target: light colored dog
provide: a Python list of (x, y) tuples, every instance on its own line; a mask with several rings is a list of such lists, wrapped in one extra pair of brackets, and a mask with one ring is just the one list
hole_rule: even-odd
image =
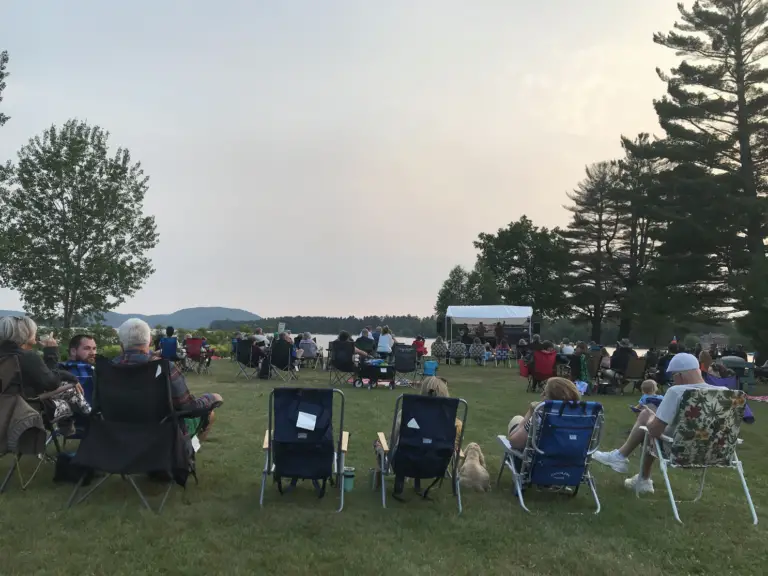
[(480, 447), (477, 443), (470, 443), (465, 450), (465, 457), (459, 471), (459, 478), (461, 486), (463, 487), (485, 492), (490, 490), (490, 477), (488, 472), (485, 467), (485, 461), (484, 456)]

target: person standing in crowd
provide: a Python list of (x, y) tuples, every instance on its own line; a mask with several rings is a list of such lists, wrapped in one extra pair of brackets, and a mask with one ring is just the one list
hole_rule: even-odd
[(485, 339), (485, 336), (486, 328), (482, 321), (476, 326), (475, 331), (475, 336), (480, 339), (481, 343), (484, 343)]
[(505, 338), (504, 330), (504, 326), (501, 322), (497, 322), (494, 328), (495, 344), (498, 347)]

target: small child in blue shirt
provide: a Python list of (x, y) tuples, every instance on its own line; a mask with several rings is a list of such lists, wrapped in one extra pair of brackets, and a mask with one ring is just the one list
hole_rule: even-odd
[(635, 408), (638, 410), (642, 409), (643, 405), (655, 412), (663, 399), (663, 395), (657, 394), (658, 389), (656, 381), (648, 379), (641, 383), (641, 387), (640, 387), (642, 394), (639, 400), (638, 404)]

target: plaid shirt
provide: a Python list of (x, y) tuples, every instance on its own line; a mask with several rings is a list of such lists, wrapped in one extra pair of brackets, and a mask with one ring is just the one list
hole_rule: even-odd
[(59, 368), (73, 374), (78, 380), (83, 389), (85, 398), (88, 403), (92, 404), (93, 393), (94, 389), (94, 366), (88, 363), (75, 361), (59, 362)]
[[(210, 409), (214, 402), (214, 397), (210, 394), (206, 393), (197, 398), (190, 393), (183, 375), (173, 363), (171, 363), (170, 379), (171, 381), (171, 392), (174, 407), (178, 410), (187, 409)], [(155, 358), (150, 355), (137, 350), (126, 350), (123, 354), (115, 358), (113, 362), (117, 364), (138, 364), (147, 363)]]

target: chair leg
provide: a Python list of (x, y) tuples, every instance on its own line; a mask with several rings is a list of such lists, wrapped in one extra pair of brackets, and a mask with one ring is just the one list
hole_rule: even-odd
[(461, 497), (460, 484), (458, 474), (455, 474), (453, 479), (451, 480), (454, 485), (454, 490), (457, 500), (458, 512), (459, 516), (463, 510)]
[(141, 500), (144, 505), (148, 510), (153, 511), (152, 508), (148, 502), (140, 489), (136, 483), (132, 475), (127, 475), (126, 477), (135, 490), (139, 496)]
[[(105, 474), (105, 476), (92, 486), (91, 486), (89, 490), (76, 501), (74, 499), (76, 493), (80, 486), (78, 485), (69, 500), (74, 504), (68, 504), (68, 508), (72, 505), (80, 504), (86, 499), (113, 474)], [(83, 478), (80, 482), (81, 485)]]
[[(340, 504), (337, 512), (342, 512), (344, 505), (344, 470), (345, 456), (344, 452), (339, 452), (339, 462), (337, 472), (337, 483), (339, 484), (340, 496)], [(334, 456), (334, 462), (336, 459)]]
[(10, 468), (7, 473), (0, 487), (0, 493), (4, 492), (18, 464), (17, 460), (14, 458)]
[(72, 493), (69, 499), (68, 499), (66, 507), (70, 509), (75, 500), (77, 494), (85, 478), (85, 474), (83, 474), (76, 484)]
[(595, 512), (595, 515), (599, 514), (601, 510), (601, 504), (599, 500), (594, 481), (590, 473), (587, 477), (587, 482), (589, 486), (596, 504), (597, 508)]
[(514, 485), (520, 505), (526, 512), (531, 513), (525, 504), (523, 494), (523, 490), (521, 474), (518, 472), (514, 462), (514, 457), (509, 456), (510, 467), (513, 475), (513, 479)]
[(697, 495), (693, 502), (698, 502), (702, 496), (704, 487), (705, 479), (707, 468), (703, 468), (701, 475), (700, 480), (699, 490)]
[(497, 489), (500, 485), (500, 481), (505, 467), (507, 457), (506, 452), (505, 452), (502, 458), (500, 465), (499, 473), (497, 477)]
[(386, 462), (386, 457), (382, 450), (380, 457), (380, 463), (381, 485), (381, 489), (382, 507), (386, 509), (386, 493), (385, 482), (386, 470), (385, 466)]
[(734, 462), (736, 466), (737, 472), (740, 478), (750, 510), (752, 517), (754, 526), (758, 524), (758, 520), (754, 505), (744, 476), (742, 463), (738, 458), (734, 451)]
[[(674, 516), (677, 521), (682, 524), (674, 497), (670, 483), (666, 461), (662, 458), (659, 458), (660, 470), (664, 479), (668, 494), (669, 498), (673, 511)], [(660, 453), (660, 449), (658, 446), (657, 448)]]
[(262, 479), (260, 491), (260, 500), (259, 498), (260, 507), (263, 508), (263, 504), (264, 500), (265, 490), (267, 479), (269, 472), (269, 454), (265, 452), (265, 459), (263, 471), (262, 475)]

